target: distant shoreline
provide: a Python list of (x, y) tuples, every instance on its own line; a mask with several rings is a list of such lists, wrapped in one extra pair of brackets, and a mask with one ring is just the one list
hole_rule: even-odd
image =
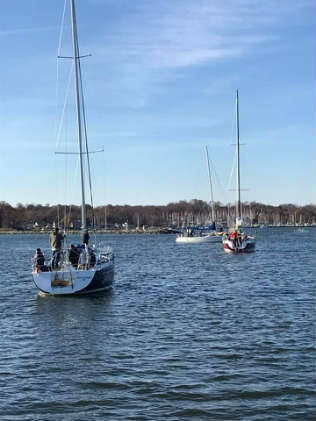
[[(141, 230), (132, 229), (128, 230), (92, 230), (88, 232), (92, 233), (93, 232), (97, 234), (163, 234), (159, 231), (163, 230), (163, 228), (158, 228), (156, 229), (149, 229), (145, 231)], [(0, 235), (19, 235), (17, 234), (26, 235), (28, 234), (33, 235), (49, 235), (53, 230), (44, 231), (34, 230), (16, 230), (4, 229), (0, 229)], [(67, 231), (67, 235), (80, 235), (81, 231), (77, 230)]]
[[(182, 230), (177, 228), (172, 231), (168, 232), (166, 228), (162, 227), (158, 227), (156, 228), (149, 228), (144, 231), (144, 230), (131, 229), (127, 230), (101, 230), (89, 231), (98, 234), (102, 234), (106, 235), (111, 234), (127, 235), (131, 234), (146, 235), (151, 234), (164, 235), (177, 234), (176, 230)], [(0, 229), (0, 235), (28, 235), (49, 235), (53, 230), (42, 231), (36, 230), (20, 230)], [(314, 225), (269, 225), (264, 227), (256, 226), (247, 226), (241, 227), (244, 229), (251, 229), (274, 228), (311, 228), (316, 226)], [(72, 231), (68, 231), (67, 234), (70, 235), (80, 235), (81, 231), (77, 230)]]
[[(160, 227), (159, 229), (155, 229), (143, 231), (133, 229), (127, 230), (129, 231), (123, 230), (106, 230), (108, 231), (103, 230), (89, 231), (91, 235), (91, 233), (108, 235), (109, 234), (116, 234), (123, 235), (136, 234), (141, 235), (156, 234), (176, 234), (176, 232), (172, 232), (168, 233), (164, 232), (159, 232), (163, 230)], [(33, 235), (50, 235), (51, 231), (22, 230), (0, 230), (0, 235), (28, 235), (26, 234)], [(82, 231), (68, 231), (66, 235), (80, 235)]]

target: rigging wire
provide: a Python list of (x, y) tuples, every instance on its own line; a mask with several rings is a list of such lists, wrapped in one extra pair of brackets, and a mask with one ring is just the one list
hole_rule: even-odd
[[(237, 164), (237, 158), (235, 153), (234, 151), (233, 157), (233, 161), (230, 174), (227, 185), (226, 190), (230, 190), (232, 185), (232, 178), (236, 168)], [(235, 133), (236, 126), (235, 111), (235, 106), (234, 104), (232, 108), (233, 110), (232, 120), (231, 129), (231, 138), (233, 143), (231, 144), (235, 145), (236, 144)]]
[(84, 98), (83, 92), (82, 77), (81, 66), (80, 59), (78, 60), (79, 68), (79, 74), (81, 98), (82, 113), (84, 130), (85, 145), (87, 162), (88, 170), (88, 177), (90, 194), (90, 198), (92, 210), (92, 225), (93, 231), (95, 228), (95, 220), (94, 207), (92, 190), (91, 171), (90, 161), (87, 132), (86, 117)]
[[(72, 79), (73, 67), (73, 62), (70, 67), (69, 72), (67, 86), (63, 104), (62, 111), (59, 123), (56, 141), (56, 148), (57, 150), (60, 145), (61, 141), (62, 131), (65, 127), (65, 117), (67, 109), (68, 102), (70, 94), (70, 88)], [(65, 198), (64, 221), (64, 232), (66, 233), (68, 225), (67, 212), (66, 207), (67, 209), (67, 187), (69, 187), (67, 182), (68, 178), (67, 173), (68, 175), (68, 159), (66, 156), (65, 163), (65, 171), (66, 175), (65, 178), (66, 182), (65, 189)], [(67, 132), (66, 134), (66, 139), (67, 137)]]
[(56, 55), (60, 56), (62, 40), (63, 36), (63, 31), (65, 22), (65, 18), (66, 8), (67, 0), (65, 0), (64, 3), (63, 11), (62, 16), (60, 31), (59, 35), (58, 48), (58, 54)]
[[(67, 0), (65, 0), (63, 10), (60, 27), (57, 50), (56, 67), (56, 86), (55, 90), (56, 100), (55, 121), (56, 133), (56, 145), (58, 142), (58, 134), (60, 130), (58, 127), (59, 126), (58, 121), (58, 117), (59, 111), (58, 113), (59, 85), (59, 61), (58, 57), (60, 54), (63, 35), (64, 25), (65, 23), (66, 5)], [(57, 202), (57, 227), (59, 227), (60, 223), (59, 209), (59, 205)], [(55, 183), (56, 187), (56, 197), (58, 197), (58, 187), (57, 183)], [(54, 173), (56, 174), (56, 160), (54, 160), (55, 165), (55, 169)]]
[[(95, 215), (92, 190), (91, 169), (89, 152), (87, 132), (86, 116), (84, 100), (82, 79), (81, 64), (79, 54), (79, 49), (77, 43), (78, 55), (78, 62), (79, 84), (81, 103), (81, 107), (83, 130), (84, 134), (87, 165), (88, 178), (92, 211), (92, 225), (94, 231), (95, 229)], [(72, 77), (74, 70), (74, 61), (69, 70), (68, 80), (66, 88), (66, 92), (62, 108), (61, 116), (59, 120), (59, 124), (57, 124), (58, 99), (59, 75), (60, 71), (58, 57), (57, 60), (57, 66), (56, 101), (57, 106), (56, 109), (56, 124), (57, 128), (56, 139), (56, 148), (59, 147), (61, 139), (62, 131), (64, 124), (66, 109), (71, 88)], [(57, 56), (61, 56), (61, 47), (64, 34), (65, 21), (65, 17), (67, 4), (67, 0), (65, 0), (63, 10), (59, 35)], [(71, 210), (71, 205), (67, 213), (67, 207), (65, 204), (65, 213), (64, 215), (65, 221), (66, 226), (70, 220)], [(79, 159), (76, 163), (79, 164)]]
[(73, 62), (70, 67), (69, 72), (67, 86), (61, 115), (60, 120), (58, 125), (58, 129), (56, 139), (56, 148), (58, 148), (60, 143), (61, 133), (64, 124), (64, 120), (69, 97), (72, 79), (73, 71)]
[[(70, 178), (70, 179), (72, 183), (72, 187), (74, 184), (74, 180), (76, 180), (78, 179), (79, 171), (79, 156), (78, 159), (76, 161), (76, 168), (75, 166), (74, 176)], [(72, 204), (68, 205), (68, 211), (66, 215), (66, 220), (68, 227), (70, 224), (71, 216), (72, 212)], [(69, 186), (69, 190), (72, 191), (74, 190), (71, 186), (70, 184)], [(67, 208), (67, 205), (65, 205), (65, 208)], [(68, 176), (67, 178), (69, 178)]]
[(221, 192), (225, 199), (226, 201), (226, 193), (224, 188), (220, 180), (220, 178), (217, 171), (216, 170), (215, 164), (212, 158), (211, 148), (208, 145), (208, 147), (210, 150), (210, 155), (209, 159), (211, 168), (212, 168), (212, 171), (215, 176), (216, 182), (218, 185), (221, 191)]
[(232, 178), (236, 168), (236, 159), (234, 159), (233, 162), (231, 170), (229, 179), (227, 185), (227, 190), (229, 190), (231, 186), (232, 182)]
[(64, 6), (62, 16), (59, 33), (57, 50), (56, 65), (56, 129), (58, 125), (57, 123), (58, 109), (59, 88), (59, 58), (61, 51), (61, 47), (64, 29), (65, 20), (66, 6), (66, 2), (67, 0), (64, 1)]
[[(62, 133), (65, 127), (65, 122), (67, 107), (69, 103), (69, 99), (71, 90), (71, 86), (73, 78), (74, 68), (74, 62), (72, 61), (70, 66), (68, 75), (67, 79), (66, 90), (62, 106), (62, 109), (58, 124), (56, 123), (57, 128), (56, 139), (56, 149), (58, 149), (61, 143)], [(58, 107), (59, 89), (60, 84), (59, 77), (60, 73), (59, 62), (59, 58), (61, 55), (62, 42), (63, 40), (65, 23), (65, 19), (67, 4), (67, 0), (65, 0), (63, 10), (60, 29), (59, 36), (57, 56), (57, 73), (56, 94), (56, 105), (57, 103), (56, 122), (57, 122)], [(64, 228), (65, 232), (69, 227), (72, 210), (72, 206), (68, 204), (69, 202), (69, 196), (67, 200), (68, 192), (72, 187), (68, 185), (67, 180), (69, 179), (68, 174), (68, 159), (66, 156), (65, 162), (66, 182), (65, 189), (65, 193), (64, 220)], [(79, 157), (76, 164), (75, 174), (78, 174), (79, 164)], [(70, 178), (72, 186), (75, 177)]]

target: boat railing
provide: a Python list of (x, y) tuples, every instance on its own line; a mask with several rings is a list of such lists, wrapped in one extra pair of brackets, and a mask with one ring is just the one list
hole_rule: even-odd
[(97, 265), (100, 265), (107, 262), (114, 262), (114, 255), (111, 247), (108, 246), (103, 249), (100, 250), (99, 253), (97, 260)]
[(36, 273), (41, 272), (86, 270), (93, 268), (97, 268), (103, 264), (110, 261), (114, 261), (114, 256), (111, 248), (109, 247), (101, 251), (97, 252), (92, 248), (86, 246), (76, 250), (77, 256), (70, 258), (71, 248), (65, 248), (56, 254), (53, 254), (49, 260), (46, 259), (39, 264), (37, 256), (32, 257), (32, 270)]

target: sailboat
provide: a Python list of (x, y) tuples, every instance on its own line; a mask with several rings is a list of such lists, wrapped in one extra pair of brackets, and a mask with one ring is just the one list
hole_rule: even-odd
[(179, 243), (204, 243), (217, 242), (221, 241), (221, 237), (216, 236), (218, 235), (209, 234), (205, 234), (200, 230), (195, 230), (192, 228), (187, 228), (186, 232), (179, 234), (176, 238), (176, 242)]
[(188, 227), (185, 232), (179, 234), (176, 238), (176, 242), (181, 243), (201, 243), (220, 242), (222, 239), (222, 234), (216, 232), (215, 217), (215, 206), (213, 198), (213, 190), (212, 186), (209, 159), (207, 145), (206, 148), (206, 155), (208, 168), (208, 172), (211, 194), (211, 216), (212, 222), (205, 233), (203, 229), (195, 229), (192, 227)]
[(211, 174), (210, 163), (208, 150), (207, 146), (205, 146), (206, 156), (207, 165), (209, 182), (210, 190), (210, 196), (211, 202), (210, 200), (211, 208), (211, 222), (209, 226), (209, 230), (212, 230), (211, 235), (215, 236), (219, 239), (221, 240), (222, 234), (223, 233), (215, 230), (217, 230), (216, 223), (216, 219), (215, 204), (213, 194), (213, 188)]
[(236, 92), (236, 151), (237, 165), (236, 172), (237, 178), (236, 182), (237, 186), (236, 211), (235, 226), (231, 229), (229, 233), (223, 236), (223, 243), (224, 251), (228, 253), (235, 253), (250, 252), (254, 251), (255, 247), (255, 238), (247, 235), (239, 229), (242, 223), (241, 212), (240, 189), (240, 150), (239, 127), (239, 100), (238, 89)]
[[(89, 154), (87, 142), (87, 138), (83, 143), (83, 134), (86, 130), (81, 74), (79, 45), (78, 44), (76, 16), (74, 0), (70, 0), (70, 7), (72, 34), (73, 53), (74, 83), (76, 103), (76, 114), (80, 171), (81, 191), (81, 243), (75, 247), (71, 244), (68, 248), (61, 240), (61, 247), (53, 253), (53, 257), (50, 262), (46, 262), (41, 250), (37, 248), (37, 252), (33, 260), (32, 273), (34, 283), (39, 290), (44, 293), (54, 295), (69, 295), (95, 293), (107, 290), (111, 288), (114, 281), (114, 257), (112, 252), (109, 248), (99, 249), (94, 245), (89, 245), (89, 240), (90, 236), (88, 231), (85, 198), (85, 185), (84, 158), (88, 159)], [(88, 162), (88, 168), (90, 172), (89, 160)], [(56, 229), (57, 235), (61, 235)]]

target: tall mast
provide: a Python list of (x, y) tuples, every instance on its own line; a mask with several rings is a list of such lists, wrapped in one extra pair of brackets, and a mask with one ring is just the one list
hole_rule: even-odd
[(240, 154), (239, 133), (239, 101), (238, 90), (237, 88), (236, 95), (236, 137), (237, 135), (236, 144), (237, 168), (237, 190), (236, 211), (236, 224), (237, 224), (241, 217), (241, 212), (240, 191)]
[(82, 136), (81, 111), (80, 97), (79, 88), (79, 50), (77, 32), (76, 18), (74, 0), (70, 0), (72, 30), (73, 48), (74, 71), (75, 87), (76, 106), (77, 116), (78, 136), (79, 156), (80, 164), (81, 186), (81, 197), (82, 201), (81, 212), (81, 227), (84, 231), (87, 227), (86, 216), (85, 193), (84, 178), (83, 159)]
[(206, 152), (206, 156), (208, 171), (209, 181), (211, 197), (211, 206), (212, 222), (216, 221), (215, 220), (215, 209), (213, 197), (213, 189), (212, 184), (210, 167), (208, 149), (206, 145), (205, 148)]

